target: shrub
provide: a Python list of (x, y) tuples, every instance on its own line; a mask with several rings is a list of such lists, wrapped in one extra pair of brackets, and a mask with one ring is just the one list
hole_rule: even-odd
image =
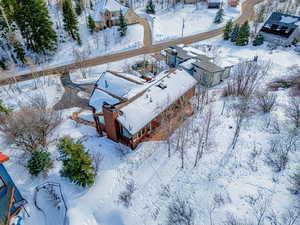
[(256, 97), (257, 101), (258, 102), (256, 102), (259, 109), (261, 111), (265, 113), (270, 113), (274, 106), (275, 106), (276, 100), (276, 95), (274, 93), (264, 92), (259, 92)]
[(127, 208), (131, 205), (132, 197), (132, 195), (136, 189), (135, 186), (134, 182), (132, 181), (126, 184), (126, 190), (120, 193), (119, 195), (119, 199), (122, 204), (123, 202), (123, 205)]
[(37, 150), (38, 151), (34, 151), (27, 163), (27, 167), (29, 171), (30, 174), (36, 176), (41, 172), (45, 171), (50, 168), (51, 168), (52, 164), (52, 161), (49, 152)]
[(290, 176), (289, 183), (290, 181), (291, 187), (289, 189), (291, 193), (295, 195), (299, 195), (300, 193), (300, 168), (298, 168), (296, 172)]
[(181, 199), (177, 197), (177, 199), (171, 203), (168, 207), (168, 215), (167, 224), (170, 225), (194, 225), (194, 219), (195, 215), (194, 210), (191, 206), (189, 202), (189, 201)]
[(258, 34), (260, 35), (257, 35), (253, 41), (252, 45), (253, 43), (253, 46), (259, 46), (263, 44), (264, 42), (264, 36), (262, 34)]
[(85, 150), (84, 146), (78, 141), (76, 141), (69, 137), (64, 137), (59, 140), (58, 148), (60, 153), (60, 159), (63, 163), (63, 167), (61, 171), (61, 175), (67, 177), (72, 181), (77, 184), (83, 186), (83, 187), (90, 186), (94, 183), (96, 174), (95, 175), (95, 170), (92, 164), (92, 159), (88, 153)]

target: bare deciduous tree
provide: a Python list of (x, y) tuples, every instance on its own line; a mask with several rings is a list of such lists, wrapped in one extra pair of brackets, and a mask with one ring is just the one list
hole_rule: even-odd
[(234, 106), (235, 125), (235, 127), (234, 136), (231, 144), (232, 148), (233, 149), (234, 149), (238, 140), (242, 124), (242, 123), (246, 117), (247, 114), (249, 110), (248, 99), (242, 99), (240, 103)]
[(271, 111), (275, 105), (276, 101), (276, 95), (274, 93), (266, 92), (258, 92), (256, 96), (257, 101), (256, 102), (259, 109), (261, 111), (265, 113), (267, 113), (271, 112)]
[(170, 225), (194, 225), (194, 219), (195, 215), (194, 211), (189, 202), (189, 201), (181, 199), (182, 198), (177, 197), (168, 207), (168, 215), (167, 224)]
[(223, 95), (224, 97), (229, 96), (238, 96), (246, 98), (248, 98), (253, 95), (256, 89), (259, 85), (259, 83), (267, 73), (271, 67), (271, 63), (269, 62), (250, 61), (246, 61), (234, 66), (232, 72), (231, 79), (228, 80), (227, 84), (223, 90)]
[(299, 128), (300, 126), (300, 97), (291, 97), (286, 113), (287, 117), (293, 122), (296, 128)]
[(31, 105), (27, 106), (23, 106), (20, 111), (11, 113), (5, 117), (1, 118), (0, 125), (0, 129), (11, 143), (14, 143), (19, 146), (23, 147), (25, 151), (30, 152), (35, 150), (40, 147), (47, 148), (49, 142), (48, 137), (52, 134), (54, 130), (62, 121), (62, 117), (60, 112), (56, 111), (49, 107), (47, 107), (47, 103), (46, 99), (42, 96), (35, 96), (31, 101)]
[(194, 167), (196, 167), (200, 159), (202, 158), (204, 151), (207, 151), (208, 147), (209, 138), (213, 127), (212, 121), (213, 115), (212, 109), (210, 106), (206, 112), (205, 111), (201, 119), (199, 117), (198, 121), (197, 126), (198, 124), (196, 135), (195, 135), (197, 139), (197, 149), (194, 163)]
[(285, 169), (289, 159), (288, 155), (289, 153), (289, 149), (277, 140), (272, 140), (270, 144), (270, 148), (268, 152), (266, 153), (265, 154), (265, 161), (274, 171), (275, 172), (279, 172)]

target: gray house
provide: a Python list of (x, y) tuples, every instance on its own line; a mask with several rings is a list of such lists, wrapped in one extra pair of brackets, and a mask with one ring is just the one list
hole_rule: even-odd
[(295, 42), (300, 40), (300, 17), (291, 15), (274, 12), (271, 15), (265, 23), (261, 29), (259, 33), (263, 35), (265, 40), (269, 42), (273, 43), (277, 45), (288, 46), (292, 44)]
[(208, 87), (214, 86), (220, 83), (225, 79), (229, 77), (232, 66), (221, 67), (212, 62), (213, 60), (205, 55), (199, 54), (195, 51), (191, 51), (190, 47), (187, 49), (183, 47), (174, 46), (166, 49), (166, 63), (171, 67), (178, 67), (183, 69), (196, 79), (201, 85)]

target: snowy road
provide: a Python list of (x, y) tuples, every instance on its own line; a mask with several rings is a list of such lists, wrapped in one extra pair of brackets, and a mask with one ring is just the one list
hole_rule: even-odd
[[(170, 41), (152, 45), (142, 47), (137, 49), (104, 56), (101, 56), (86, 60), (79, 63), (77, 62), (69, 64), (63, 66), (53, 67), (40, 71), (36, 71), (33, 76), (31, 72), (14, 77), (13, 82), (11, 77), (9, 78), (5, 77), (0, 80), (0, 85), (6, 85), (15, 82), (23, 81), (37, 78), (37, 76), (44, 76), (54, 74), (63, 74), (72, 70), (84, 67), (90, 67), (98, 65), (105, 64), (121, 60), (130, 58), (136, 56), (146, 54), (150, 54), (158, 52), (170, 46), (181, 44), (189, 44), (194, 43), (212, 38), (221, 35), (223, 31), (224, 27), (220, 27), (220, 28), (205, 32), (185, 37)], [(254, 6), (264, 0), (246, 0), (242, 5), (242, 12), (239, 18), (234, 21), (236, 23), (241, 24), (248, 20), (250, 21), (254, 14)]]

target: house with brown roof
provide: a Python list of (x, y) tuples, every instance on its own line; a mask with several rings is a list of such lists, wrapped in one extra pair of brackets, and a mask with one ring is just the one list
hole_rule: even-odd
[[(163, 117), (165, 113), (171, 110), (173, 115), (184, 112), (188, 114), (192, 114), (191, 106), (188, 101), (195, 95), (195, 87), (198, 82), (183, 69), (174, 69), (176, 70), (165, 71), (159, 74), (151, 80), (145, 80), (129, 74), (123, 73), (119, 73), (108, 71), (102, 74), (96, 84), (89, 103), (93, 110), (93, 115), (98, 133), (101, 135), (105, 135), (113, 141), (122, 143), (134, 149), (142, 142), (160, 129), (163, 125)], [(180, 104), (184, 102), (187, 104)]]

